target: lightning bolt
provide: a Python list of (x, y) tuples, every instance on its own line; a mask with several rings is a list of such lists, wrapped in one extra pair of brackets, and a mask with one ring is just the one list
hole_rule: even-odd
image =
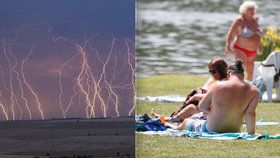
[[(107, 88), (109, 92), (109, 97), (115, 105), (113, 106), (115, 106), (115, 110), (116, 114), (118, 117), (120, 116), (119, 111), (120, 102), (119, 104), (119, 98), (115, 91), (113, 89), (112, 83), (116, 76), (115, 77), (116, 73), (117, 62), (116, 59), (117, 59), (116, 50), (114, 54), (115, 56), (115, 61), (114, 59), (115, 64), (114, 67), (113, 76), (110, 82), (107, 81), (106, 76), (106, 72), (105, 74), (106, 69), (105, 69), (108, 63), (108, 60), (111, 58), (112, 54), (113, 46), (115, 39), (114, 39), (112, 43), (112, 46), (108, 56), (105, 64), (104, 65), (104, 70), (103, 68), (104, 76), (104, 80), (107, 86)], [(113, 98), (112, 96), (113, 94)]]
[[(4, 70), (0, 64), (3, 81), (2, 87), (7, 94), (3, 95), (2, 91), (0, 91), (0, 111), (4, 114), (3, 117), (8, 120), (23, 119), (23, 109), (27, 113), (29, 120), (34, 118), (31, 107), (36, 107), (41, 119), (45, 119), (45, 110), (49, 110), (47, 106), (43, 106), (38, 97), (40, 93), (35, 91), (31, 81), (27, 81), (25, 69), (37, 67), (53, 76), (57, 77), (57, 87), (58, 96), (56, 102), (59, 109), (61, 118), (67, 118), (70, 109), (76, 102), (80, 105), (84, 105), (82, 109), (85, 113), (85, 118), (93, 118), (100, 115), (106, 118), (109, 114), (113, 114), (118, 117), (121, 116), (120, 111), (122, 107), (121, 105), (123, 100), (120, 96), (122, 92), (129, 93), (128, 103), (130, 106), (132, 95), (133, 105), (127, 114), (131, 116), (135, 109), (135, 67), (134, 62), (135, 58), (134, 53), (134, 43), (126, 39), (121, 41), (121, 45), (118, 45), (118, 41), (115, 37), (108, 44), (108, 49), (104, 54), (100, 54), (99, 50), (92, 46), (93, 40), (97, 33), (82, 43), (72, 41), (62, 37), (53, 37), (52, 41), (59, 45), (70, 44), (70, 53), (75, 53), (65, 60), (58, 66), (51, 65), (51, 68), (43, 64), (35, 64), (29, 59), (34, 52), (34, 43), (28, 52), (20, 58), (12, 51), (11, 47), (13, 42), (17, 42), (22, 32), (31, 25), (24, 25), (17, 29), (16, 36), (9, 43), (2, 39), (3, 47), (3, 54), (8, 68)], [(117, 54), (118, 48), (122, 51), (120, 55)], [(46, 32), (51, 32), (50, 25)], [(71, 85), (65, 85), (64, 80)], [(96, 113), (100, 109), (102, 113)], [(57, 46), (48, 46), (54, 48)], [(133, 92), (129, 94), (131, 89)]]
[(14, 100), (13, 86), (12, 82), (13, 80), (11, 66), (12, 68), (11, 62), (8, 56), (6, 50), (7, 52), (6, 47), (6, 43), (7, 42), (3, 41), (4, 49), (4, 54), (8, 62), (9, 72), (9, 83), (10, 87), (9, 91), (11, 95), (10, 94), (11, 107), (12, 115), (12, 119), (15, 120), (15, 116), (14, 103), (15, 105)]
[(9, 120), (8, 114), (3, 104), (0, 102), (0, 106), (5, 116), (6, 120)]
[[(9, 120), (9, 117), (7, 112), (2, 102), (3, 99), (4, 101), (2, 93), (0, 90), (1, 101), (0, 102), (0, 106), (5, 116), (6, 120)], [(2, 66), (1, 69), (2, 71)]]
[[(59, 73), (59, 86), (60, 90), (59, 97), (59, 102), (60, 108), (62, 111), (62, 118), (66, 118), (66, 115), (67, 111), (69, 108), (72, 102), (72, 98), (73, 99), (71, 96), (71, 100), (69, 104), (65, 110), (64, 109), (62, 103), (62, 97), (63, 91), (62, 82), (62, 78), (63, 74), (62, 76), (63, 68), (68, 64), (70, 64), (68, 63), (72, 61), (80, 54), (78, 53), (64, 63), (62, 65), (60, 68)], [(75, 89), (74, 87), (74, 91), (76, 95)]]
[[(101, 101), (101, 105), (103, 109), (103, 113), (104, 117), (106, 117), (106, 113), (107, 109), (105, 102), (100, 95), (100, 88), (101, 90), (100, 85), (101, 81), (103, 78), (106, 84), (109, 88), (110, 92), (113, 92), (113, 95), (117, 98), (117, 95), (114, 92), (110, 86), (110, 85), (107, 81), (105, 77), (106, 73), (106, 68), (108, 64), (108, 62), (112, 54), (114, 47), (115, 40), (114, 38), (111, 44), (111, 46), (108, 57), (107, 58), (104, 63), (103, 61), (102, 61), (98, 55), (100, 61), (103, 63), (102, 72), (96, 86), (99, 88), (99, 93), (97, 93), (97, 95), (100, 101)], [(118, 101), (118, 99), (116, 99), (116, 100), (115, 104), (119, 104)], [(109, 96), (110, 98), (112, 93), (109, 93)], [(118, 110), (117, 112), (117, 116), (119, 116)]]
[(44, 114), (42, 108), (41, 110), (42, 104), (40, 102), (38, 97), (34, 90), (33, 90), (31, 86), (26, 80), (24, 72), (24, 66), (26, 62), (27, 62), (33, 51), (34, 47), (33, 45), (30, 51), (26, 57), (22, 60), (21, 65), (21, 73), (23, 80), (23, 82), (27, 87), (34, 97), (36, 101), (39, 112), (42, 119), (46, 118), (44, 116)]
[[(13, 57), (15, 61), (15, 65), (12, 67), (12, 71), (15, 73), (19, 84), (21, 96), (21, 99), (24, 101), (26, 109), (27, 109), (29, 116), (30, 119), (32, 119), (32, 115), (30, 109), (28, 105), (27, 99), (24, 95), (24, 93), (22, 81), (20, 78), (20, 75), (18, 71), (15, 70), (17, 69), (15, 69), (18, 63), (17, 59), (11, 52), (10, 50), (9, 53), (12, 57)], [(21, 112), (21, 120), (22, 118), (22, 110), (20, 110)]]
[(76, 84), (73, 88), (74, 92), (75, 93), (71, 96), (70, 101), (68, 105), (65, 110), (63, 117), (64, 118), (66, 118), (66, 114), (68, 110), (72, 104), (74, 97), (77, 96), (78, 92), (76, 90), (77, 85)]
[(131, 71), (131, 84), (133, 91), (133, 96), (132, 94), (133, 98), (132, 96), (133, 100), (133, 106), (131, 110), (130, 110), (128, 115), (131, 116), (133, 112), (135, 109), (135, 105), (136, 105), (134, 97), (135, 95), (135, 76), (136, 78), (135, 69), (132, 61), (135, 61), (135, 58), (133, 54), (131, 53), (129, 45), (129, 41), (132, 45), (133, 43), (130, 41), (126, 40), (125, 42), (127, 47), (128, 60), (127, 62)]
[[(82, 93), (85, 97), (86, 101), (85, 99), (87, 105), (86, 110), (86, 112), (87, 118), (94, 117), (95, 117), (95, 114), (93, 108), (94, 110), (94, 106), (90, 101), (90, 97), (88, 93), (88, 90), (86, 90), (82, 83), (83, 77), (84, 79), (83, 75), (84, 73), (88, 73), (89, 66), (88, 66), (86, 53), (84, 51), (82, 47), (75, 43), (76, 48), (77, 48), (80, 53), (80, 54), (82, 57), (82, 69), (79, 74), (77, 78), (77, 84), (80, 89)], [(91, 113), (89, 113), (88, 109), (90, 108), (91, 109)]]

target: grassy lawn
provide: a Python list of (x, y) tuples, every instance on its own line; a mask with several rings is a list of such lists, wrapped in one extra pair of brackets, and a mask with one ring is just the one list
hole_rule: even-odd
[[(138, 158), (147, 157), (147, 158), (154, 157), (187, 157), (194, 158), (192, 157), (214, 158), (225, 157), (229, 158), (242, 157), (258, 157), (273, 158), (280, 157), (280, 140), (255, 140), (257, 141), (239, 140), (223, 141), (200, 139), (192, 139), (171, 137), (153, 136), (149, 136), (140, 134), (136, 134), (136, 139), (137, 143), (136, 148), (136, 155)], [(150, 77), (137, 79), (137, 96), (152, 96), (176, 94), (183, 96), (192, 89), (203, 85), (207, 81), (207, 76), (187, 75), (159, 75)], [(141, 101), (137, 101), (137, 105), (136, 114), (143, 114), (145, 113), (150, 114), (151, 108), (154, 108), (156, 112), (161, 114), (170, 115), (170, 112), (174, 111), (179, 105), (176, 103), (160, 103)], [(262, 119), (265, 121), (280, 121), (280, 103), (268, 103), (262, 102), (258, 104), (257, 111), (257, 120)], [(256, 132), (261, 134), (268, 133), (272, 135), (280, 133), (280, 126), (256, 126)], [(242, 132), (246, 132), (246, 128), (242, 128)]]

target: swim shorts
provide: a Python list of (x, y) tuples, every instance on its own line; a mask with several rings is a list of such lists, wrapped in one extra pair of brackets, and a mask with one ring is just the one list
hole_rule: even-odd
[(207, 120), (196, 119), (192, 119), (190, 123), (188, 124), (187, 129), (187, 130), (191, 131), (202, 132), (210, 132), (210, 131), (207, 127)]

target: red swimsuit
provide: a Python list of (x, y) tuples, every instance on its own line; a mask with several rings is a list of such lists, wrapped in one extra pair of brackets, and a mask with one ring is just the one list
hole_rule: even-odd
[(247, 57), (251, 57), (255, 55), (257, 52), (255, 49), (254, 51), (248, 50), (239, 46), (235, 43), (233, 46), (233, 48), (237, 49), (241, 51), (246, 54)]

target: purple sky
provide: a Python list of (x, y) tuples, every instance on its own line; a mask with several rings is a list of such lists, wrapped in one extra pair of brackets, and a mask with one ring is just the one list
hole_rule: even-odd
[(23, 1), (19, 0), (0, 0), (0, 39), (1, 37), (0, 52), (0, 120), (25, 119), (60, 118), (81, 117), (101, 117), (134, 115), (134, 82), (135, 52), (134, 50), (135, 18), (134, 0), (85, 0), (81, 1), (71, 0), (50, 0), (46, 1), (42, 0), (27, 0)]

